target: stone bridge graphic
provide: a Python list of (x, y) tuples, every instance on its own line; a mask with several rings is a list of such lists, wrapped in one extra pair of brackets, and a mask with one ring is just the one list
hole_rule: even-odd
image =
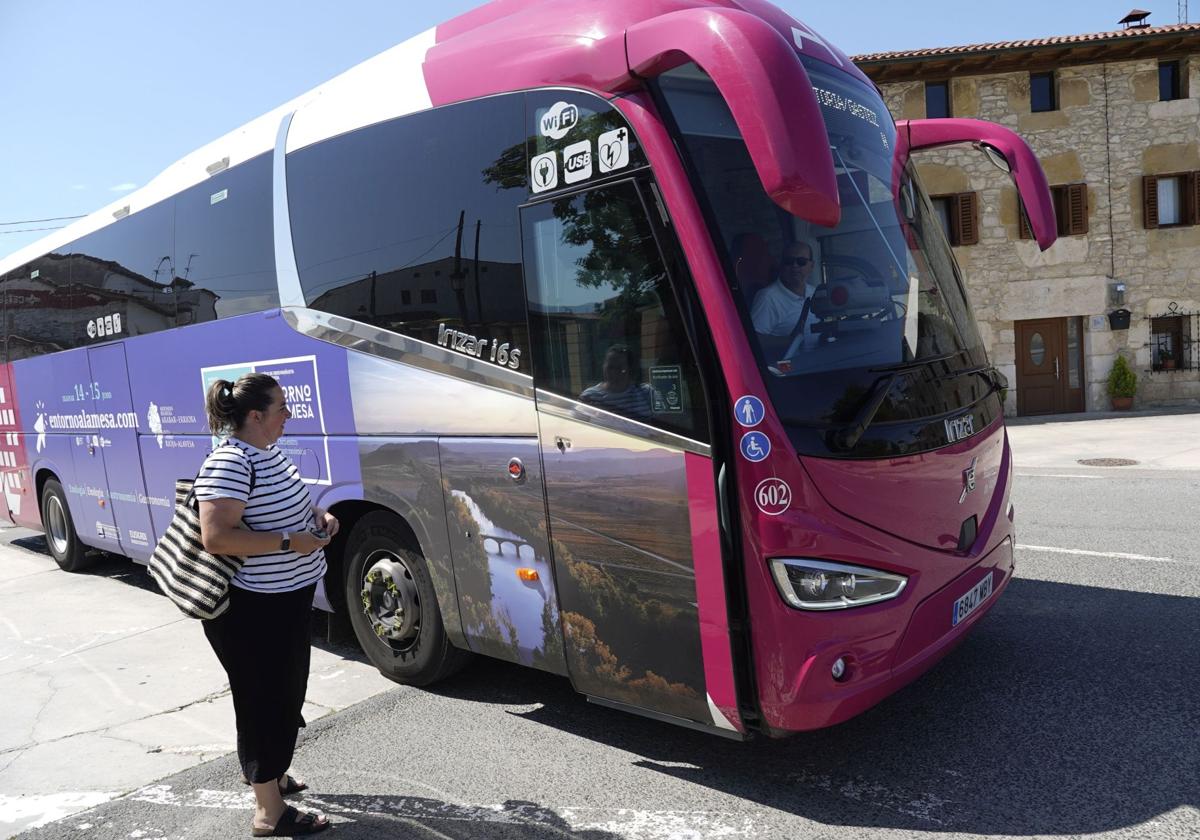
[[(536, 550), (532, 544), (518, 538), (491, 534), (479, 534), (484, 548), (489, 554), (497, 554), (501, 556), (511, 556), (531, 561), (536, 559)], [(506, 550), (506, 546), (512, 546), (511, 553)]]

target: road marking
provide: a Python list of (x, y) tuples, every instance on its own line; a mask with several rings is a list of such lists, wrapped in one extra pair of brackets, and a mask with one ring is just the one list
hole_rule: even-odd
[(1128, 553), (1110, 552), (1100, 552), (1085, 550), (1021, 544), (1015, 548), (1025, 550), (1111, 558), (1116, 559), (1124, 559), (1166, 563), (1173, 563), (1191, 565), (1200, 565), (1195, 561), (1177, 559), (1173, 558), (1159, 557)]
[(802, 770), (788, 775), (788, 780), (806, 788), (814, 788), (837, 794), (846, 799), (889, 810), (930, 823), (944, 825), (947, 821), (944, 808), (953, 801), (932, 793), (923, 793), (902, 789), (894, 790), (884, 785), (861, 776), (850, 778), (839, 778), (826, 774)]
[(1061, 474), (1044, 474), (1019, 472), (1015, 474), (1019, 477), (1035, 477), (1058, 478), (1081, 479), (1102, 479), (1110, 477), (1106, 475)]
[[(651, 810), (624, 808), (565, 807), (557, 809), (523, 802), (488, 805), (437, 802), (424, 797), (395, 796), (374, 801), (369, 808), (354, 808), (316, 796), (306, 796), (304, 801), (331, 816), (353, 819), (355, 815), (391, 818), (404, 823), (415, 822), (431, 832), (436, 830), (420, 821), (438, 821), (512, 825), (572, 837), (591, 831), (612, 833), (630, 840), (674, 840), (678, 838), (723, 837), (732, 838), (757, 836), (758, 831), (750, 817), (719, 811)], [(129, 794), (129, 799), (168, 807), (248, 810), (253, 808), (253, 794), (247, 791), (221, 791), (198, 789), (175, 792), (170, 785), (156, 783)]]
[(89, 791), (80, 791), (38, 795), (34, 794), (17, 796), (0, 794), (0, 824), (22, 822), (32, 817), (36, 818), (31, 822), (22, 824), (22, 829), (36, 828), (69, 816), (74, 813), (103, 804), (119, 796), (119, 792)]

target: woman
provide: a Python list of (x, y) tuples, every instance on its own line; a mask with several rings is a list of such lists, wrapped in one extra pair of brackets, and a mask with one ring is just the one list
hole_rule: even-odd
[(275, 378), (252, 372), (233, 382), (219, 379), (209, 388), (205, 405), (213, 435), (228, 436), (207, 458), (195, 484), (204, 549), (210, 553), (244, 557), (244, 563), (231, 582), (229, 608), (221, 616), (203, 623), (207, 638), (228, 675), (235, 709), (238, 754), (245, 779), (252, 785), (257, 805), (252, 826), (253, 836), (291, 836), (315, 833), (329, 827), (329, 820), (318, 814), (301, 812), (285, 803), (283, 796), (306, 788), (287, 773), (294, 751), (309, 674), (311, 609), (316, 585), (327, 569), (323, 549), (339, 528), (337, 519), (314, 505), (295, 465), (275, 446), (290, 415), (283, 392)]

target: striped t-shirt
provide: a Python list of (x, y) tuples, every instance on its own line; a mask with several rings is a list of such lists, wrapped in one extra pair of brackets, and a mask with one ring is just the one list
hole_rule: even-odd
[[(242, 522), (250, 530), (295, 533), (315, 527), (312, 502), (307, 485), (303, 481), (295, 464), (273, 444), (263, 451), (235, 438), (226, 440), (207, 457), (194, 486), (197, 501), (210, 501), (221, 497), (246, 502)], [(327, 568), (323, 550), (319, 548), (310, 554), (300, 555), (294, 551), (276, 551), (266, 554), (247, 556), (242, 567), (231, 582), (240, 588), (260, 592), (283, 592), (296, 590), (320, 580)], [(253, 489), (251, 493), (251, 460), (253, 464)]]
[(602, 382), (584, 390), (578, 398), (582, 401), (634, 419), (644, 420), (650, 418), (652, 413), (653, 397), (652, 387), (648, 383), (632, 384), (623, 391), (617, 392), (607, 389)]

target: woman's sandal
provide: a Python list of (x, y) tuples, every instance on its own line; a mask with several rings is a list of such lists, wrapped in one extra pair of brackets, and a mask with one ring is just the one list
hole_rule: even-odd
[(301, 812), (292, 806), (288, 806), (273, 828), (263, 828), (252, 826), (252, 836), (259, 837), (290, 837), (314, 834), (329, 828), (331, 824), (327, 818), (311, 812)]
[[(279, 789), (282, 796), (290, 796), (308, 789), (308, 785), (297, 780), (289, 774), (285, 774), (285, 785)], [(246, 785), (251, 785), (250, 781), (243, 777), (242, 782)]]

